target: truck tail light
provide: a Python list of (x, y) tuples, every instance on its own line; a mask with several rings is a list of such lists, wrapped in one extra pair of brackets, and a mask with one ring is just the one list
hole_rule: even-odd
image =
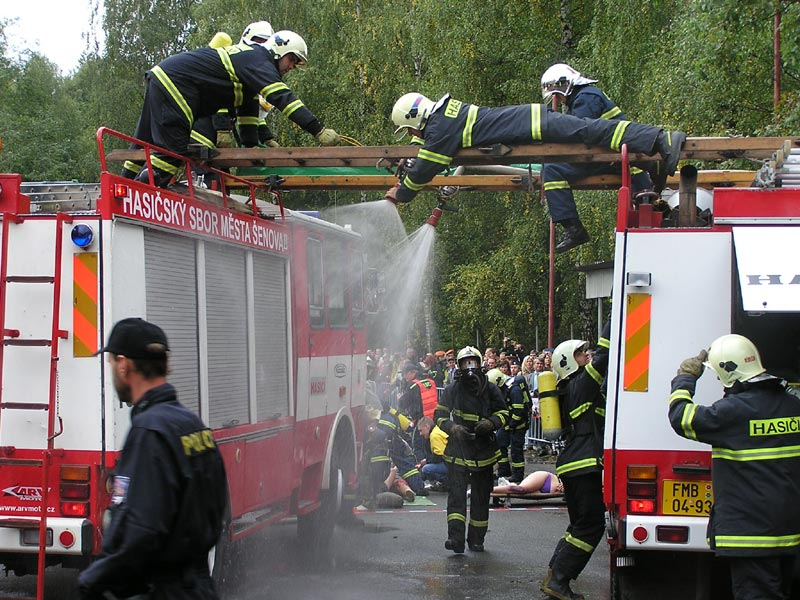
[(59, 488), (61, 501), (60, 506), (62, 516), (87, 517), (89, 513), (89, 500), (91, 496), (91, 468), (87, 465), (61, 465), (60, 470), (60, 484)]
[(63, 499), (84, 500), (89, 500), (90, 489), (89, 484), (77, 483), (68, 483), (62, 482), (60, 485), (60, 494)]
[(68, 517), (89, 517), (89, 502), (65, 502), (61, 501), (61, 514)]
[(651, 514), (655, 512), (655, 500), (647, 499), (629, 499), (627, 504), (629, 514)]
[(670, 526), (656, 525), (656, 537), (659, 542), (678, 543), (687, 543), (689, 535), (689, 528), (685, 526)]
[(650, 514), (655, 513), (657, 494), (657, 465), (628, 465), (627, 470), (627, 477), (626, 490), (628, 499), (627, 502), (628, 512), (631, 514)]

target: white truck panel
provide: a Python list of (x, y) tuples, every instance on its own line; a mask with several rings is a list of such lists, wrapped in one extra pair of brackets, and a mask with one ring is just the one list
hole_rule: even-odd
[[(621, 300), (613, 310), (612, 339), (619, 339), (620, 351), (611, 353), (608, 380), (607, 437), (616, 432), (616, 449), (706, 449), (704, 445), (678, 437), (671, 428), (667, 416), (670, 382), (682, 360), (697, 353), (719, 335), (729, 333), (731, 322), (730, 302), (719, 294), (719, 290), (731, 290), (731, 236), (726, 233), (712, 233), (702, 234), (666, 230), (662, 232), (630, 233), (626, 237), (617, 234), (615, 266), (615, 290)], [(651, 307), (648, 387), (646, 392), (625, 391), (623, 383), (625, 341), (626, 295), (637, 292), (651, 294)], [(720, 388), (716, 378), (708, 374), (699, 381), (696, 398), (700, 404), (710, 404), (719, 398)], [(651, 273), (650, 287), (636, 288), (625, 284), (626, 273)], [(616, 410), (626, 415), (613, 426)]]

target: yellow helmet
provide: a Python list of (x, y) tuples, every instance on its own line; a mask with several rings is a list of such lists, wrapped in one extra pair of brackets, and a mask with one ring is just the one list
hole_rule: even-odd
[(503, 386), (509, 378), (509, 377), (497, 368), (492, 369), (486, 374), (487, 380), (499, 387), (503, 387)]
[(404, 95), (397, 100), (392, 110), (392, 120), (396, 127), (395, 133), (400, 140), (407, 132), (408, 128), (422, 130), (427, 120), (431, 113), (435, 103), (423, 95), (415, 92), (411, 92)]
[(711, 345), (708, 352), (708, 358), (704, 365), (714, 370), (724, 387), (728, 388), (733, 386), (736, 381), (747, 381), (765, 372), (757, 348), (748, 338), (734, 333), (717, 338)]
[(307, 59), (308, 51), (306, 43), (300, 35), (294, 32), (286, 30), (282, 30), (275, 33), (263, 44), (271, 53), (276, 60), (277, 60), (290, 53), (294, 54), (298, 59), (297, 66), (303, 66), (307, 64)]
[(271, 25), (268, 21), (258, 21), (249, 24), (244, 30), (240, 42), (241, 43), (265, 45), (267, 41), (274, 33), (273, 27)]
[(574, 339), (565, 341), (558, 345), (555, 349), (552, 356), (552, 367), (554, 372), (558, 375), (559, 379), (565, 379), (578, 370), (579, 366), (574, 356), (577, 351), (584, 350), (588, 347), (588, 341)]

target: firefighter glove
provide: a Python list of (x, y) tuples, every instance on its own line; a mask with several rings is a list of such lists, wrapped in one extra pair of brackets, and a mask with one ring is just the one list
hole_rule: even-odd
[(341, 141), (341, 136), (334, 130), (330, 128), (323, 128), (320, 132), (316, 134), (315, 138), (321, 145), (326, 146), (331, 146), (338, 145)]
[(449, 435), (453, 438), (457, 440), (464, 440), (468, 438), (469, 434), (469, 430), (465, 426), (457, 424), (453, 424), (450, 429)]
[(707, 359), (708, 355), (706, 350), (701, 350), (697, 356), (686, 359), (682, 361), (678, 370), (678, 375), (684, 374), (689, 375), (697, 379), (702, 375), (704, 367), (702, 363)]
[(485, 436), (495, 431), (496, 428), (494, 423), (488, 419), (481, 419), (476, 425), (474, 429), (476, 434)]
[(264, 144), (268, 147), (280, 147), (280, 144), (274, 139), (269, 139), (264, 142)]

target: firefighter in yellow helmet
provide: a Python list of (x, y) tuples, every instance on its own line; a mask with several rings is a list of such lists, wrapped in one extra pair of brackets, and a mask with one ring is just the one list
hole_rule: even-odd
[(607, 322), (601, 335), (594, 358), (590, 360), (587, 351), (589, 343), (582, 340), (568, 340), (558, 345), (553, 352), (552, 367), (559, 379), (558, 385), (561, 407), (561, 419), (564, 431), (565, 445), (557, 460), (556, 473), (563, 483), (570, 521), (565, 533), (557, 544), (549, 563), (549, 569), (540, 588), (549, 597), (561, 600), (573, 600), (584, 597), (573, 592), (569, 583), (578, 577), (585, 567), (605, 531), (605, 509), (602, 490), (603, 438), (605, 415), (604, 381), (607, 374), (610, 322)]
[[(465, 541), (472, 552), (484, 552), (484, 540), (488, 527), (490, 496), (493, 485), (493, 468), (500, 454), (495, 438), (495, 430), (506, 425), (509, 417), (505, 401), (496, 385), (489, 384), (482, 368), (482, 356), (476, 348), (467, 346), (458, 351), (456, 380), (445, 388), (441, 399), (434, 412), (434, 423), (449, 436), (443, 457), (448, 469), (447, 536), (445, 548), (459, 554), (465, 552)], [(471, 486), (469, 523), (467, 521), (467, 486)]]
[[(716, 555), (726, 558), (730, 566), (733, 595), (736, 600), (791, 597), (793, 566), (800, 542), (800, 452), (800, 398), (786, 390), (786, 382), (767, 373), (756, 347), (747, 337), (731, 334), (716, 339), (708, 349), (682, 362), (671, 385), (669, 412), (670, 422), (677, 435), (712, 445), (712, 477), (714, 508), (709, 519), (707, 538)], [(709, 406), (695, 404), (693, 400), (697, 381), (704, 373), (704, 366), (713, 369), (724, 389), (723, 397)]]

